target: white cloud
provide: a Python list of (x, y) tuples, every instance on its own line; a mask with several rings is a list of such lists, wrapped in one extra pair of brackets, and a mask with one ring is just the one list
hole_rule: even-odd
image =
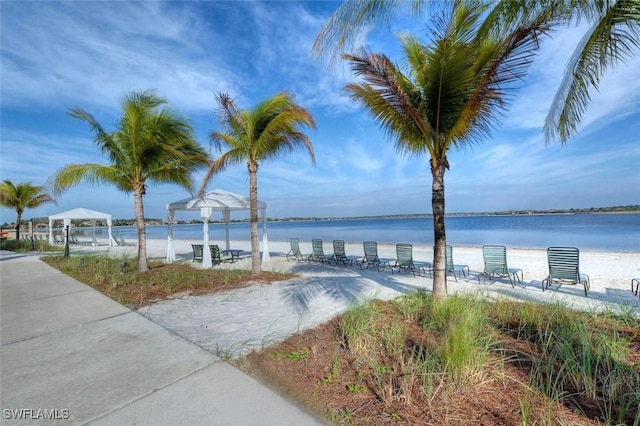
[[(311, 45), (338, 2), (67, 2), (3, 2), (1, 23), (2, 153), (1, 178), (39, 183), (70, 162), (106, 162), (93, 144), (87, 126), (63, 114), (70, 106), (79, 106), (90, 112), (108, 129), (114, 124), (122, 97), (129, 90), (154, 88), (191, 119), (202, 142), (206, 144), (208, 132), (216, 128), (214, 94), (219, 91), (229, 92), (244, 110), (280, 90), (291, 90), (297, 102), (311, 111), (318, 122), (318, 131), (308, 131), (316, 152), (317, 165), (314, 169), (305, 150), (299, 150), (262, 165), (259, 172), (259, 191), (275, 216), (300, 215), (348, 215), (426, 212), (430, 210), (431, 176), (426, 157), (400, 156), (376, 122), (342, 92), (345, 83), (354, 79), (343, 60), (330, 69), (325, 59), (311, 57)], [(504, 127), (496, 129), (485, 144), (450, 153), (451, 168), (446, 178), (447, 211), (471, 211), (520, 208), (572, 207), (572, 203), (602, 205), (627, 200), (626, 204), (637, 203), (640, 154), (636, 140), (640, 129), (640, 56), (603, 76), (600, 93), (595, 93), (578, 134), (566, 147), (543, 144), (542, 125), (569, 58), (584, 28), (561, 29), (547, 40), (504, 121)], [(424, 37), (424, 20), (411, 21), (399, 15), (379, 25), (366, 27), (355, 42), (399, 61), (399, 44), (394, 34), (409, 28)], [(55, 211), (76, 207), (91, 194), (95, 209), (112, 211), (116, 217), (132, 217), (132, 199), (110, 187), (78, 186), (64, 195)], [(184, 190), (170, 185), (152, 188), (145, 200), (148, 216), (163, 217), (165, 203), (186, 197)], [(248, 176), (242, 163), (213, 178), (208, 188), (221, 188), (244, 194), (248, 193)], [(198, 173), (194, 178), (198, 185), (204, 173)]]
[(227, 70), (222, 61), (216, 63), (215, 48), (210, 49), (211, 56), (205, 56), (203, 47), (196, 44), (192, 37), (192, 29), (203, 28), (197, 17), (176, 10), (166, 11), (164, 4), (155, 2), (112, 3), (62, 2), (25, 2), (3, 11), (2, 48), (3, 52), (2, 71), (3, 104), (22, 107), (34, 103), (47, 106), (67, 107), (69, 103), (114, 108), (126, 90), (155, 89), (178, 107), (188, 109), (208, 108), (211, 104), (211, 92), (236, 86), (234, 74)]

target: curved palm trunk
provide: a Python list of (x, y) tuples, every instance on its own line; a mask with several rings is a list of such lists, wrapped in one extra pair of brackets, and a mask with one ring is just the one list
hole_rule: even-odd
[(146, 256), (146, 236), (144, 220), (144, 211), (142, 198), (144, 194), (144, 187), (136, 189), (134, 194), (136, 223), (138, 235), (138, 272), (147, 272), (149, 269)]
[(22, 214), (22, 211), (17, 211), (16, 231), (16, 241), (19, 241), (20, 239), (20, 226)]
[(447, 297), (446, 274), (446, 243), (445, 220), (445, 202), (444, 183), (445, 165), (442, 161), (437, 166), (432, 168), (432, 174), (433, 178), (432, 187), (432, 206), (434, 221), (434, 252), (433, 271), (434, 275), (433, 282), (433, 297), (436, 299), (444, 299)]
[(258, 165), (254, 163), (249, 163), (248, 167), (250, 182), (250, 222), (251, 244), (252, 259), (251, 264), (251, 274), (255, 275), (261, 273), (260, 253), (259, 249), (258, 230), (258, 209), (257, 204), (258, 200), (257, 193), (257, 175)]

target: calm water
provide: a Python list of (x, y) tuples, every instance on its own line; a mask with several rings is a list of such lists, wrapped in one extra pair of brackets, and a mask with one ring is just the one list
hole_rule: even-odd
[[(551, 246), (574, 246), (579, 248), (612, 251), (640, 251), (640, 214), (570, 214), (562, 215), (446, 217), (447, 243), (454, 245), (477, 246), (485, 244), (497, 244), (521, 248), (545, 248)], [(404, 218), (400, 219), (362, 219), (294, 222), (276, 222), (268, 224), (268, 239), (275, 241), (288, 241), (292, 236), (310, 242), (313, 237), (329, 241), (340, 239), (350, 242), (372, 240), (382, 243), (406, 242), (416, 244), (433, 244), (433, 221), (429, 218)], [(202, 225), (178, 225), (173, 227), (174, 238), (197, 241), (202, 239)], [(230, 224), (230, 239), (235, 240), (248, 240), (250, 236), (249, 223)], [(148, 226), (147, 239), (167, 239), (167, 226)], [(209, 224), (210, 240), (225, 240), (225, 224)], [(128, 239), (136, 239), (135, 227), (114, 227), (113, 234)], [(106, 229), (98, 229), (99, 235), (106, 235)]]

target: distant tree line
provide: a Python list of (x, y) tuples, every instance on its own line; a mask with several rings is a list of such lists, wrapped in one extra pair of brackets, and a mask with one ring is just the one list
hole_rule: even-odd
[[(640, 205), (626, 205), (624, 206), (560, 209), (532, 210), (513, 210), (494, 212), (450, 213), (451, 216), (501, 215), (557, 214), (596, 213), (640, 213)], [(394, 218), (431, 217), (431, 214), (397, 214), (395, 215), (383, 215), (340, 217), (302, 217), (270, 218), (266, 219), (270, 222), (305, 221), (332, 220), (363, 219)], [(130, 219), (116, 219), (112, 220), (113, 226), (135, 226), (135, 219)], [(145, 225), (159, 225), (166, 224), (166, 220), (155, 218), (144, 218)], [(86, 220), (71, 220), (74, 227), (91, 227)], [(33, 218), (34, 226), (45, 224), (48, 227), (48, 217)], [(197, 219), (185, 221), (175, 221), (180, 224), (201, 224), (202, 220)], [(250, 219), (232, 219), (231, 222), (238, 223), (248, 223)], [(2, 226), (2, 228), (11, 228), (15, 227), (15, 223), (5, 223)], [(96, 221), (96, 226), (106, 226), (106, 222)], [(211, 220), (210, 223), (222, 223), (224, 220)], [(29, 220), (22, 220), (22, 226), (28, 225)]]

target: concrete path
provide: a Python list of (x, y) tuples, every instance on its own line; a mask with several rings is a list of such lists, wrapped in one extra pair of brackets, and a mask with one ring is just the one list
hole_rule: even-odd
[(0, 255), (0, 407), (2, 424), (185, 425), (312, 425), (325, 423), (208, 352), (115, 302), (100, 293), (46, 265), (36, 257), (2, 251)]

